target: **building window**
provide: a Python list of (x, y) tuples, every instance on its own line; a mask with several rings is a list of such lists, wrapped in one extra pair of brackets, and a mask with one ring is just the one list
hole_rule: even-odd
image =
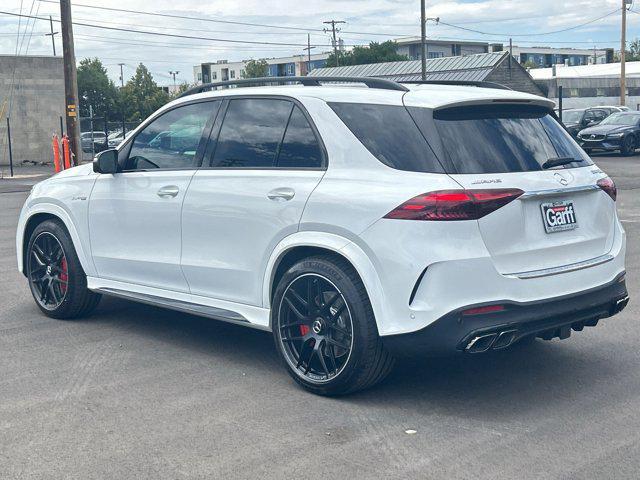
[(579, 89), (577, 88), (570, 88), (569, 91), (570, 97), (579, 97)]
[(213, 72), (212, 73), (212, 79), (215, 80), (217, 79), (217, 72), (215, 71)]
[(295, 73), (295, 65), (293, 64), (287, 64), (286, 71), (287, 75), (294, 75)]
[(200, 72), (198, 73), (197, 74), (197, 80), (200, 81), (202, 80), (202, 73)]
[(605, 89), (603, 88), (597, 88), (596, 91), (596, 96), (597, 96), (601, 97), (606, 96), (605, 93)]
[(428, 52), (428, 58), (432, 59), (435, 58), (440, 58), (444, 57), (444, 53), (442, 52)]
[(230, 78), (234, 79), (235, 77), (235, 70), (231, 70), (230, 73)]

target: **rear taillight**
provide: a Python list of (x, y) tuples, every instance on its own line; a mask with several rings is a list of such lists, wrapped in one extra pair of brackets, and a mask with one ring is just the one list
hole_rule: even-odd
[(617, 189), (612, 179), (608, 177), (601, 179), (597, 181), (597, 185), (612, 198), (615, 203), (617, 196)]
[(384, 218), (394, 219), (440, 221), (454, 221), (479, 219), (504, 206), (517, 198), (525, 192), (519, 189), (488, 189), (486, 190), (455, 190), (435, 191), (417, 196), (409, 200), (388, 213)]

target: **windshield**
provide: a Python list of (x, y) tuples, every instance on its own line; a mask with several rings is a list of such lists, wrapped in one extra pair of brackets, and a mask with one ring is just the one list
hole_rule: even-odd
[[(474, 107), (457, 107), (433, 111), (433, 118), (437, 131), (440, 136), (443, 149), (447, 154), (450, 165), (456, 173), (471, 174), (540, 171), (547, 160), (561, 158), (571, 158), (576, 160), (557, 167), (562, 168), (572, 168), (592, 165), (590, 159), (546, 108), (517, 105), (486, 105)], [(426, 133), (429, 129), (428, 119), (425, 108), (408, 108), (421, 130)]]
[(562, 115), (563, 124), (564, 123), (580, 123), (584, 114), (584, 110), (581, 110), (577, 111), (564, 111)]
[(614, 113), (602, 121), (599, 125), (625, 125), (629, 126), (636, 125), (640, 119), (640, 114)]

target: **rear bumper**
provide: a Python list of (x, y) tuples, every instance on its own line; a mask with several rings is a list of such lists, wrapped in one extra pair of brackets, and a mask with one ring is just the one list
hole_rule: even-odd
[(478, 353), (493, 349), (505, 348), (523, 338), (535, 335), (547, 339), (568, 337), (572, 330), (579, 331), (586, 326), (595, 326), (600, 319), (610, 317), (621, 311), (629, 300), (623, 273), (613, 281), (599, 287), (568, 295), (547, 300), (523, 303), (513, 302), (492, 302), (505, 306), (505, 311), (464, 316), (463, 311), (493, 303), (489, 302), (479, 305), (471, 305), (456, 310), (445, 315), (421, 330), (411, 333), (381, 337), (386, 347), (395, 354), (400, 356), (413, 355), (423, 356), (442, 355), (456, 352)]

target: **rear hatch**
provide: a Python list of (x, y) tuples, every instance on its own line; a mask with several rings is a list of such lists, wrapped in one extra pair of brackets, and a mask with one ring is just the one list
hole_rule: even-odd
[(614, 240), (615, 202), (596, 183), (605, 176), (560, 125), (547, 106), (502, 102), (497, 104), (455, 106), (432, 110), (408, 106), (410, 112), (437, 152), (450, 176), (467, 190), (518, 189), (523, 192), (514, 200), (478, 220), (482, 237), (498, 271), (503, 274), (521, 273), (565, 266), (602, 257), (610, 251)]

